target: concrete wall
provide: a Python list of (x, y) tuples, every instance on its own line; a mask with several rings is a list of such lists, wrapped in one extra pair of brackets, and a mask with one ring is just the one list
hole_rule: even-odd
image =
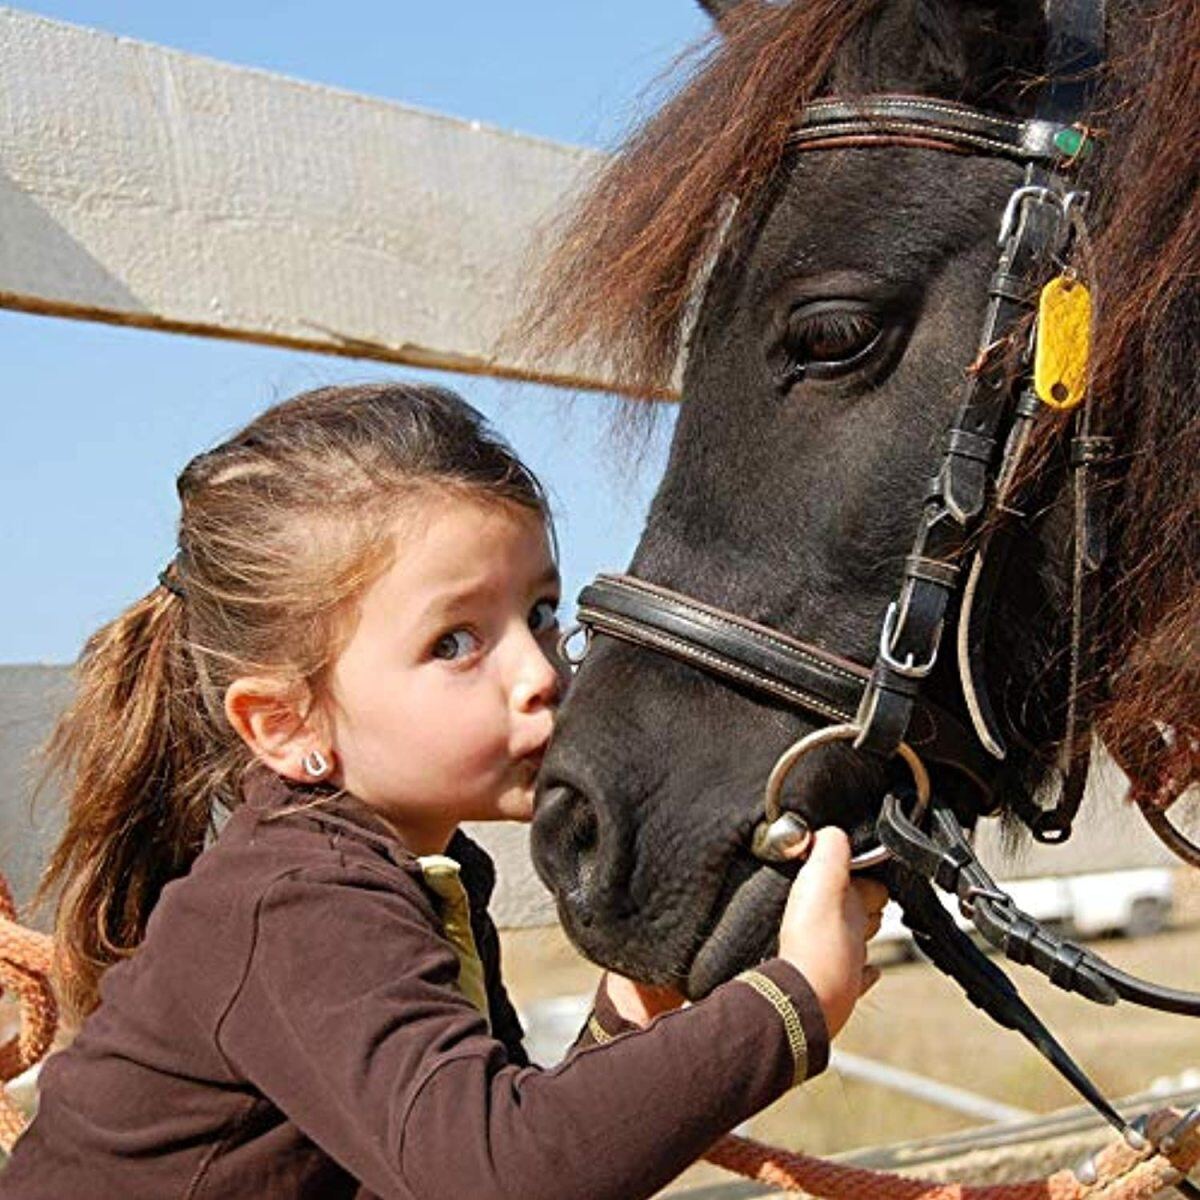
[(1094, 757), (1088, 789), (1070, 840), (1065, 846), (1041, 845), (1024, 836), (1016, 847), (1005, 847), (999, 822), (989, 820), (981, 825), (976, 845), (982, 860), (1003, 879), (1031, 878), (1164, 865), (1179, 866), (1179, 860), (1158, 840), (1135, 807), (1126, 802), (1127, 779), (1111, 760), (1102, 752)]
[(37, 753), (69, 695), (70, 680), (64, 667), (36, 666), (0, 666), (0, 871), (10, 883), (19, 902), (25, 902), (33, 892), (49, 845), (57, 827), (56, 797), (50, 793), (34, 805), (33, 794), (38, 772)]
[[(20, 904), (28, 900), (62, 821), (58, 798), (53, 787), (33, 803), (33, 787), (38, 775), (37, 750), (43, 745), (70, 693), (69, 668), (58, 666), (9, 666), (0, 666), (0, 871), (9, 881)], [(524, 826), (485, 824), (468, 826), (469, 833), (486, 846), (497, 862), (499, 879), (492, 911), (499, 925), (506, 928), (553, 925), (555, 918), (550, 896), (535, 877), (529, 863), (527, 830)]]

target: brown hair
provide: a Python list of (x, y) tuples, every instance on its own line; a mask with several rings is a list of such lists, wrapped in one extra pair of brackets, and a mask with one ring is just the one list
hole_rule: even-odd
[(217, 811), (238, 805), (240, 780), (253, 757), (224, 717), (224, 691), (240, 675), (265, 674), (304, 685), (317, 697), (345, 636), (353, 601), (386, 567), (395, 551), (392, 532), (397, 506), (431, 490), (514, 504), (550, 517), (539, 483), (469, 405), (449, 391), (420, 385), (383, 384), (314, 390), (272, 407), (224, 443), (190, 461), (176, 480), (181, 506), (177, 555), (156, 588), (90, 637), (76, 666), (77, 691), (48, 745), (49, 769), (67, 780), (68, 820), (42, 881), (40, 897), (61, 887), (55, 922), (64, 1006), (80, 1018), (95, 1007), (102, 970), (135, 949), (163, 886), (186, 872), (202, 848)]
[(1115, 435), (1120, 483), (1112, 492), (1113, 568), (1100, 616), (1105, 661), (1112, 674), (1096, 732), (1131, 778), (1134, 797), (1144, 803), (1167, 804), (1200, 778), (1200, 464), (1200, 294), (1196, 283), (1200, 256), (1199, 166), (1195, 151), (1200, 136), (1200, 0), (1176, 0), (1128, 17), (1124, 55), (1112, 62), (1101, 118), (1108, 127), (1107, 144), (1091, 182), (1096, 200), (1095, 268), (1098, 305), (1093, 400), (1103, 433)]
[[(1119, 53), (1107, 63), (1098, 121), (1107, 134), (1092, 177), (1096, 320), (1093, 400), (1102, 432), (1117, 437), (1117, 485), (1111, 491), (1113, 535), (1102, 617), (1104, 705), (1098, 713), (1096, 730), (1129, 774), (1137, 797), (1165, 802), (1200, 775), (1200, 392), (1196, 382), (1200, 312), (1196, 283), (1200, 233), (1195, 146), (1200, 142), (1200, 0), (1173, 0), (1170, 4), (1122, 8), (1111, 20)], [(646, 396), (668, 395), (690, 311), (733, 199), (740, 207), (729, 237), (744, 235), (784, 162), (788, 135), (804, 104), (831, 84), (871, 36), (882, 0), (802, 0), (776, 5), (745, 0), (722, 18), (721, 39), (705, 43), (687, 85), (627, 141), (565, 220), (523, 332), (535, 352), (560, 353), (566, 348), (616, 370), (625, 391)], [(972, 88), (1021, 86), (990, 73)], [(999, 67), (1007, 47), (1000, 43), (990, 51)]]

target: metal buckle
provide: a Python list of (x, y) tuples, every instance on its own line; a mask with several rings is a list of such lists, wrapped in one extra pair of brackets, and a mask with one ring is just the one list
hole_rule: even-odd
[(974, 920), (975, 910), (974, 900), (979, 899), (984, 899), (1000, 905), (1013, 906), (1012, 898), (1006, 893), (996, 887), (968, 886), (962, 894), (958, 896), (958, 904), (960, 913), (967, 919)]
[(1071, 221), (1077, 212), (1085, 206), (1088, 199), (1088, 192), (1076, 190), (1061, 193), (1047, 187), (1026, 185), (1016, 188), (1009, 197), (1002, 218), (997, 243), (1002, 249), (1012, 236), (1016, 227), (1019, 210), (1027, 199), (1035, 199), (1039, 202), (1050, 204), (1058, 208), (1065, 220)]
[(891, 651), (898, 614), (897, 601), (892, 601), (888, 606), (881, 629), (878, 653), (880, 659), (890, 670), (904, 677), (912, 679), (922, 679), (929, 675), (937, 660), (943, 626), (943, 622), (939, 621), (934, 634), (933, 643), (927, 662), (920, 664), (914, 663), (912, 654), (907, 655), (903, 663), (895, 658)]
[(1180, 1142), (1190, 1133), (1200, 1125), (1200, 1106), (1192, 1106), (1170, 1130), (1157, 1141), (1156, 1148), (1166, 1156), (1170, 1156), (1178, 1147)]
[[(570, 627), (561, 634), (556, 645), (557, 653), (560, 659), (571, 667), (576, 668), (583, 662), (589, 652), (592, 640), (592, 626), (579, 623)], [(584, 636), (582, 648), (576, 653), (571, 652), (571, 643), (581, 632)]]

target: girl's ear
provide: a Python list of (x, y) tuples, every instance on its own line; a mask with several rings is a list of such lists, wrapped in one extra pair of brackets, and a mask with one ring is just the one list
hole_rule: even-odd
[(317, 724), (313, 705), (307, 687), (264, 677), (243, 677), (234, 681), (226, 691), (224, 705), (227, 720), (257, 759), (278, 775), (300, 782), (313, 783), (315, 774), (304, 767), (305, 758), (317, 750), (327, 762), (331, 756), (327, 741)]

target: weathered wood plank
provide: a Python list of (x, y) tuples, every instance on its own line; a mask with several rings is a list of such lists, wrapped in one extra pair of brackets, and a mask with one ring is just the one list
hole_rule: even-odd
[(275, 344), (421, 366), (598, 388), (608, 383), (565, 362), (538, 369), (497, 343), (516, 306), (532, 232), (601, 158), (597, 153), (188, 55), (0, 7), (0, 307)]

